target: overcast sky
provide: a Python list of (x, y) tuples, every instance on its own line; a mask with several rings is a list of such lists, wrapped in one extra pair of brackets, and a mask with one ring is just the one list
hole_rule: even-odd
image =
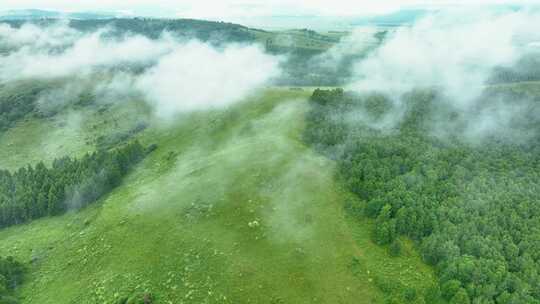
[(0, 10), (23, 9), (34, 8), (67, 11), (118, 11), (140, 15), (147, 15), (169, 17), (179, 17), (223, 19), (285, 15), (358, 16), (389, 13), (406, 8), (435, 8), (451, 6), (471, 6), (493, 4), (539, 4), (540, 0), (430, 0), (312, 0), (165, 0), (0, 0)]

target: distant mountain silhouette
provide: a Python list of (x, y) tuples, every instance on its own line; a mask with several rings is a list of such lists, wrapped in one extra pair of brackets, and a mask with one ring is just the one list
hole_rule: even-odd
[(86, 20), (87, 19), (107, 19), (112, 18), (125, 17), (125, 15), (120, 13), (114, 12), (68, 12), (70, 13), (55, 11), (48, 10), (30, 9), (25, 9), (21, 10), (0, 11), (0, 20), (11, 20), (46, 19), (57, 19), (61, 18), (76, 19)]

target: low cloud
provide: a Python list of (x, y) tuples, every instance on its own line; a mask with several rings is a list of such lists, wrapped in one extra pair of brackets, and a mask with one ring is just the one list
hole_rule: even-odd
[(253, 46), (229, 46), (222, 50), (218, 50), (206, 44), (199, 42), (194, 41), (178, 46), (173, 52), (161, 58), (158, 64), (137, 80), (137, 88), (146, 95), (158, 110), (158, 114), (162, 116), (182, 111), (199, 110), (211, 107), (221, 107), (236, 101), (249, 94), (255, 89), (265, 85), (272, 78), (279, 74), (279, 58), (264, 54), (260, 48)]
[(351, 87), (359, 91), (382, 91), (397, 96), (419, 87), (440, 87), (446, 95), (455, 101), (464, 103), (479, 96), (494, 67), (511, 65), (524, 55), (525, 50), (517, 41), (518, 37), (531, 37), (536, 24), (540, 21), (540, 16), (523, 12), (501, 14), (452, 12), (431, 15), (419, 21), (411, 27), (403, 27), (389, 34), (385, 43), (365, 60), (356, 65), (356, 80)]
[[(327, 51), (315, 57), (311, 61), (311, 65), (322, 67), (335, 73), (338, 70), (343, 73), (343, 69), (349, 69), (351, 61), (360, 59), (378, 44), (376, 36), (379, 31), (375, 28), (367, 27), (362, 27), (354, 30), (348, 35), (340, 39), (340, 41)], [(348, 75), (348, 70), (344, 72)]]
[(60, 47), (65, 47), (71, 44), (83, 34), (67, 26), (66, 22), (60, 21), (57, 24), (44, 28), (38, 26), (33, 24), (25, 24), (18, 28), (14, 28), (7, 24), (0, 24), (0, 42), (3, 46), (16, 49), (24, 47), (25, 48), (33, 51), (37, 51), (40, 49), (49, 49)]
[(205, 109), (225, 106), (242, 99), (256, 89), (269, 83), (271, 79), (279, 75), (280, 57), (268, 55), (260, 47), (253, 45), (226, 45), (219, 48), (196, 40), (180, 40), (165, 32), (160, 38), (155, 40), (139, 35), (125, 35), (120, 37), (112, 34), (113, 30), (106, 28), (90, 33), (83, 33), (71, 28), (65, 23), (59, 23), (52, 26), (38, 27), (34, 25), (24, 25), (19, 28), (0, 23), (0, 40), (7, 50), (0, 52), (0, 82), (5, 82), (28, 79), (66, 79), (68, 84), (40, 96), (40, 106), (44, 108), (62, 105), (63, 96), (76, 96), (82, 90), (80, 83), (90, 82), (96, 99), (115, 100), (132, 97), (134, 95), (141, 96), (155, 108), (155, 113), (162, 117), (169, 117), (180, 112)]
[[(66, 40), (56, 46), (54, 32), (63, 30), (49, 30), (46, 26), (39, 35), (41, 42), (37, 44), (30, 42), (22, 44), (14, 51), (0, 58), (0, 80), (9, 80), (29, 78), (45, 78), (64, 77), (91, 73), (101, 69), (134, 64), (149, 64), (172, 49), (172, 43), (166, 40), (153, 41), (145, 37), (139, 36), (132, 36), (119, 39), (114, 39), (108, 36), (108, 31), (103, 29), (90, 34), (80, 34), (71, 36), (72, 41)], [(26, 31), (26, 25), (17, 31)], [(57, 24), (54, 28), (61, 28)], [(16, 33), (15, 37), (22, 36)], [(70, 31), (66, 29), (62, 31)]]
[[(361, 94), (381, 93), (393, 102), (392, 110), (381, 118), (385, 123), (369, 122), (374, 128), (381, 126), (392, 128), (402, 120), (407, 109), (406, 95), (416, 90), (437, 90), (436, 98), (438, 103), (455, 111), (468, 114), (463, 117), (466, 128), (460, 130), (467, 138), (479, 138), (491, 135), (510, 126), (528, 105), (525, 100), (518, 110), (513, 106), (511, 112), (500, 99), (494, 100), (486, 110), (479, 111), (480, 103), (487, 98), (492, 98), (485, 92), (489, 87), (489, 80), (497, 68), (514, 66), (518, 61), (531, 53), (530, 45), (538, 41), (540, 36), (535, 29), (540, 21), (540, 14), (524, 11), (493, 12), (461, 11), (443, 11), (427, 16), (409, 27), (402, 27), (388, 33), (382, 45), (370, 53), (366, 58), (356, 61), (348, 88)], [(445, 128), (435, 120), (432, 129), (437, 130)], [(362, 121), (365, 116), (360, 114), (354, 116)], [(519, 97), (508, 95), (506, 101)]]

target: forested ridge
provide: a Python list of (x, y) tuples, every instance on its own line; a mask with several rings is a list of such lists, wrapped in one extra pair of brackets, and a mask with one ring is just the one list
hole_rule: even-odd
[[(84, 32), (93, 32), (102, 28), (110, 28), (114, 35), (123, 36), (129, 33), (143, 35), (152, 39), (158, 39), (165, 31), (182, 37), (193, 38), (214, 43), (233, 42), (248, 42), (256, 40), (254, 36), (247, 27), (238, 24), (189, 19), (168, 19), (146, 18), (113, 18), (111, 19), (101, 19), (81, 20), (73, 19), (69, 20), (69, 26), (77, 30)], [(58, 19), (42, 19), (38, 20), (6, 20), (2, 22), (18, 27), (28, 23), (35, 24), (41, 27), (48, 26), (58, 23)]]
[(34, 166), (23, 167), (12, 173), (5, 170), (0, 170), (0, 228), (18, 224), (46, 216), (52, 216), (62, 214), (68, 210), (79, 209), (97, 200), (120, 183), (123, 176), (149, 152), (137, 141), (113, 150), (99, 150), (93, 153), (88, 153), (80, 159), (66, 157), (55, 159), (49, 168), (41, 162)]
[[(392, 111), (393, 104), (383, 95), (360, 96), (339, 89), (331, 91), (316, 90), (310, 99), (310, 110), (307, 114), (307, 126), (304, 136), (306, 141), (337, 161), (340, 179), (361, 199), (361, 204), (347, 202), (345, 208), (356, 218), (368, 217), (376, 220), (372, 240), (381, 245), (388, 245), (393, 252), (399, 252), (398, 236), (403, 235), (415, 240), (425, 261), (436, 267), (440, 281), (440, 293), (451, 303), (540, 303), (540, 145), (538, 141), (538, 117), (521, 117), (516, 128), (517, 134), (528, 133), (533, 135), (526, 141), (514, 141), (496, 135), (473, 142), (461, 140), (457, 132), (445, 138), (431, 135), (429, 125), (435, 120), (447, 120), (448, 125), (457, 125), (464, 113), (449, 110), (445, 112), (443, 105), (437, 103), (437, 94), (432, 92), (416, 92), (405, 98), (406, 111), (396, 125), (387, 129), (379, 129), (375, 124)], [(540, 103), (536, 100), (529, 105), (529, 113), (535, 113)], [(351, 113), (362, 113), (365, 117), (350, 121)], [(489, 104), (494, 98), (487, 93), (485, 104)], [(508, 102), (518, 102), (519, 98), (510, 98)]]

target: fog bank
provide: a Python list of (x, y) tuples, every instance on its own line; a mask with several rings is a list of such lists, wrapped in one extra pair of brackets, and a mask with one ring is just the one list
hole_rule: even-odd
[(155, 110), (160, 117), (170, 117), (180, 112), (205, 109), (225, 106), (242, 99), (256, 89), (266, 85), (273, 78), (279, 75), (279, 65), (281, 58), (266, 54), (261, 47), (254, 45), (231, 44), (219, 47), (196, 40), (175, 37), (172, 33), (164, 32), (159, 39), (153, 40), (146, 37), (127, 33), (120, 37), (112, 34), (112, 29), (105, 28), (89, 33), (84, 33), (69, 27), (69, 23), (60, 23), (47, 27), (39, 27), (29, 24), (17, 28), (4, 24), (0, 24), (0, 78), (0, 82), (6, 82), (29, 79), (62, 79), (68, 82), (61, 87), (40, 97), (39, 104), (43, 107), (56, 107), (76, 97), (90, 86), (94, 95), (107, 100), (122, 99), (135, 94), (142, 96)]

